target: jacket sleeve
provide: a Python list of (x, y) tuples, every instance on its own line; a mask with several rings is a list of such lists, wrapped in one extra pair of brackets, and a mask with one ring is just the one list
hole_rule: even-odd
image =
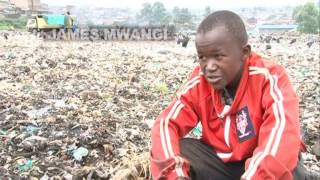
[(264, 73), (266, 80), (263, 90), (262, 97), (262, 107), (264, 111), (263, 116), (262, 115), (263, 121), (260, 127), (258, 139), (258, 145), (254, 151), (253, 156), (246, 161), (245, 168), (245, 172), (242, 176), (242, 179), (265, 180), (263, 179), (278, 180), (286, 180), (293, 179), (292, 174), (293, 169), (296, 167), (301, 143), (300, 136), (299, 116), (298, 103), (298, 99), (289, 81), (289, 79), (285, 71), (282, 67), (277, 66), (270, 74), (266, 68)]
[(200, 81), (199, 68), (196, 68), (192, 74), (188, 82), (178, 91), (177, 95), (171, 103), (159, 116), (156, 120), (153, 126), (151, 134), (151, 172), (154, 179), (169, 179), (188, 178), (189, 165), (188, 161), (180, 156), (180, 152), (179, 143), (180, 139), (184, 137), (193, 127), (195, 127), (198, 121), (198, 117), (194, 109), (195, 109), (193, 99), (197, 98), (192, 95), (191, 90), (197, 86)]

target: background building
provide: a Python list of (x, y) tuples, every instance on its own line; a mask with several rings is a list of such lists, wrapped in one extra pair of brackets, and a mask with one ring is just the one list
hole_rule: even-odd
[(1, 12), (5, 9), (9, 7), (10, 3), (8, 0), (0, 0), (0, 12)]
[(291, 24), (274, 24), (270, 25), (262, 25), (258, 26), (259, 33), (265, 33), (282, 32), (287, 32), (292, 30), (296, 30), (297, 29), (297, 25)]
[(43, 13), (48, 12), (48, 5), (43, 3), (42, 4), (40, 0), (10, 0), (10, 3), (19, 8), (23, 11), (27, 13)]

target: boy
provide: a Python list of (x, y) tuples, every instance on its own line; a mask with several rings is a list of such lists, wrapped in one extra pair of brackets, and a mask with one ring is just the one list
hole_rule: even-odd
[[(231, 11), (217, 11), (205, 18), (198, 27), (196, 38), (196, 46), (200, 64), (194, 70), (188, 82), (181, 89), (173, 101), (160, 115), (157, 119), (152, 130), (151, 169), (154, 179), (213, 179), (217, 180), (252, 179), (260, 180), (267, 179), (304, 179), (303, 167), (298, 160), (301, 145), (298, 106), (298, 99), (290, 83), (287, 75), (282, 67), (271, 62), (263, 60), (260, 56), (251, 51), (245, 27), (240, 17)], [(200, 140), (183, 138), (199, 121), (202, 126), (202, 136)]]

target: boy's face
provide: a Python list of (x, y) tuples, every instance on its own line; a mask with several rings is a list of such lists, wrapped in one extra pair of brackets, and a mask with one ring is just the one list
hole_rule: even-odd
[(248, 56), (249, 56), (250, 50), (247, 52), (248, 49), (240, 46), (223, 26), (215, 28), (211, 31), (204, 34), (200, 33), (196, 34), (196, 46), (198, 54), (199, 62), (203, 73), (208, 82), (211, 84), (214, 89), (219, 90), (223, 89), (230, 84), (235, 80), (239, 79), (240, 72), (243, 63)]

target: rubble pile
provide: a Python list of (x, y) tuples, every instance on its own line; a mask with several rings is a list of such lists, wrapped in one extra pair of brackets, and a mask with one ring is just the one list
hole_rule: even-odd
[[(0, 35), (0, 177), (39, 179), (47, 179), (51, 178), (62, 179), (133, 179), (149, 177), (148, 160), (150, 141), (150, 129), (155, 118), (168, 104), (181, 84), (186, 81), (187, 76), (196, 64), (197, 57), (193, 41), (189, 42), (190, 46), (186, 48), (179, 47), (174, 41), (149, 41), (143, 42), (125, 41), (121, 42), (103, 41), (91, 42), (81, 41), (44, 41), (27, 33), (19, 32), (5, 32), (7, 39)], [(306, 141), (308, 152), (302, 155), (309, 170), (320, 171), (320, 157), (316, 155), (316, 146), (319, 141), (320, 116), (319, 61), (319, 43), (315, 43), (310, 47), (302, 40), (306, 36), (297, 36), (297, 42), (290, 44), (290, 37), (282, 38), (280, 43), (272, 40), (268, 43), (260, 42), (258, 36), (252, 40), (252, 49), (261, 54), (268, 59), (281, 63), (286, 69), (300, 98), (301, 124)], [(266, 50), (266, 44), (271, 46)]]

